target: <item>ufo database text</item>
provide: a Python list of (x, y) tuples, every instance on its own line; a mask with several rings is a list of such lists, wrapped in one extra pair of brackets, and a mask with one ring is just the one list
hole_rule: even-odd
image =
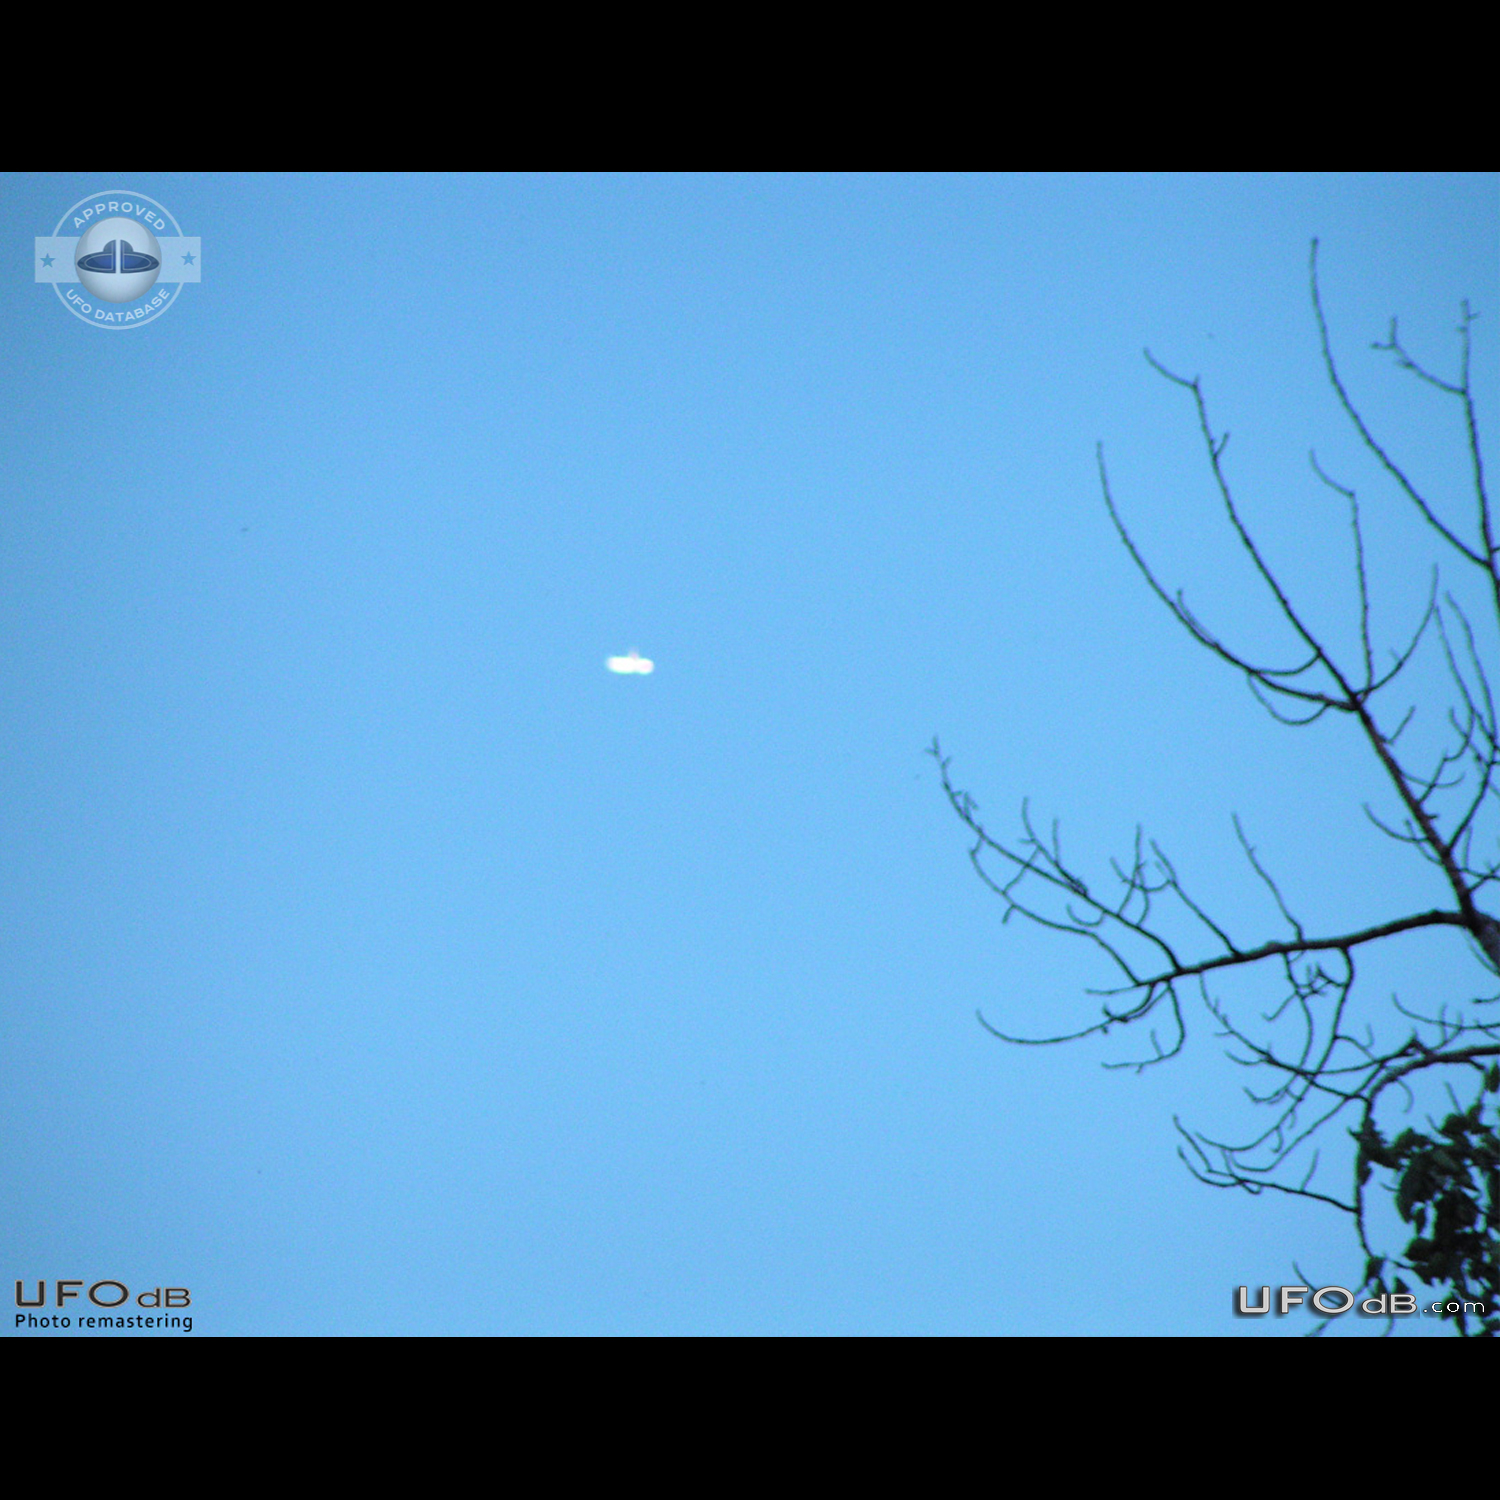
[(606, 665), (611, 672), (619, 674), (650, 674), (654, 669), (654, 663), (650, 659), (642, 658), (636, 649), (632, 648), (626, 656), (612, 656), (607, 658)]

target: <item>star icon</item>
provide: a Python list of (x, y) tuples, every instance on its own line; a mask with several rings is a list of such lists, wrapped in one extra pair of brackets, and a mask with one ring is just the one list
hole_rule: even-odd
[(194, 255), (190, 253), (184, 253), (183, 258), (184, 264), (192, 264), (196, 261)]
[(51, 267), (53, 263), (54, 258), (50, 255), (45, 255), (41, 258), (43, 266)]

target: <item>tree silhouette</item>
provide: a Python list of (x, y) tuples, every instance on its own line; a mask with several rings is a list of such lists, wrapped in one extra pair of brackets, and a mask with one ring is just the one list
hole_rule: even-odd
[[(1371, 431), (1350, 397), (1337, 365), (1321, 300), (1315, 239), (1310, 256), (1311, 296), (1326, 374), (1341, 407), (1386, 478), (1418, 513), (1437, 550), (1482, 573), (1487, 650), (1435, 565), (1425, 611), (1403, 646), (1381, 661), (1372, 640), (1370, 593), (1359, 499), (1309, 455), (1318, 479), (1348, 503), (1359, 648), (1340, 656), (1311, 628), (1248, 529), (1225, 467), (1227, 435), (1215, 432), (1199, 379), (1177, 375), (1145, 352), (1152, 369), (1191, 397), (1208, 465), (1229, 524), (1275, 607), (1291, 645), (1288, 666), (1256, 662), (1213, 632), (1153, 571), (1120, 516), (1100, 445), (1098, 463), (1103, 500), (1120, 539), (1151, 590), (1195, 642), (1237, 673), (1276, 721), (1296, 728), (1339, 714), (1378, 765), (1393, 802), (1383, 814), (1364, 807), (1399, 859), (1419, 856), (1437, 870), (1448, 897), (1440, 907), (1411, 911), (1334, 934), (1308, 933), (1234, 817), (1243, 854), (1284, 920), (1286, 931), (1247, 946), (1190, 896), (1162, 848), (1137, 833), (1132, 854), (1094, 887), (1063, 859), (1056, 823), (1044, 837), (1022, 803), (1019, 834), (1007, 841), (985, 829), (973, 798), (956, 787), (939, 743), (932, 746), (950, 804), (975, 837), (969, 855), (981, 879), (1004, 902), (1004, 920), (1016, 915), (1094, 947), (1113, 976), (1098, 1022), (1068, 1034), (1023, 1039), (979, 1020), (994, 1036), (1018, 1045), (1055, 1044), (1134, 1025), (1150, 1031), (1151, 1056), (1109, 1066), (1142, 1069), (1177, 1056), (1187, 1039), (1186, 990), (1195, 986), (1232, 1059), (1256, 1075), (1245, 1095), (1263, 1112), (1264, 1128), (1245, 1141), (1222, 1141), (1177, 1122), (1180, 1156), (1200, 1183), (1257, 1194), (1269, 1189), (1317, 1201), (1350, 1215), (1366, 1264), (1356, 1297), (1385, 1297), (1385, 1309), (1415, 1310), (1407, 1275), (1441, 1291), (1444, 1315), (1464, 1337), (1500, 1332), (1500, 992), (1413, 1006), (1393, 996), (1380, 1041), (1364, 1000), (1354, 995), (1360, 950), (1420, 928), (1451, 928), (1466, 937), (1487, 990), (1500, 974), (1500, 923), (1479, 904), (1500, 877), (1500, 724), (1484, 660), (1500, 641), (1500, 548), (1488, 498), (1470, 378), (1471, 311), (1461, 306), (1459, 376), (1450, 382), (1422, 367), (1402, 346), (1394, 318), (1387, 339), (1372, 346), (1459, 404), (1474, 495), (1468, 520), (1454, 523), (1455, 506), (1432, 504)], [(1425, 648), (1441, 651), (1447, 686), (1438, 741), (1424, 751), (1401, 747), (1418, 705), (1403, 697), (1413, 662)], [(1230, 969), (1275, 970), (1280, 997), (1255, 1028), (1232, 1017), (1209, 985)], [(1377, 1171), (1401, 1221), (1416, 1232), (1399, 1254), (1373, 1245), (1371, 1182)], [(1320, 1182), (1317, 1144), (1353, 1138), (1347, 1191)], [(1391, 1114), (1432, 1100), (1436, 1083), (1452, 1104), (1446, 1119), (1392, 1135)]]

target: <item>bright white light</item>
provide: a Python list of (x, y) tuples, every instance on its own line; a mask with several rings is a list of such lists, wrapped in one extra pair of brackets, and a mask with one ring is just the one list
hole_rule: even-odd
[(606, 665), (610, 671), (623, 674), (650, 674), (654, 669), (654, 663), (649, 659), (641, 657), (633, 647), (627, 656), (612, 656), (607, 659)]

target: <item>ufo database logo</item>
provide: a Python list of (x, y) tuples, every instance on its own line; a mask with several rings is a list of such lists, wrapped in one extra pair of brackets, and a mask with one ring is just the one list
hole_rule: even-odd
[(35, 281), (52, 284), (65, 308), (92, 326), (113, 329), (137, 327), (160, 316), (178, 301), (182, 284), (201, 282), (201, 238), (182, 235), (177, 221), (159, 202), (141, 193), (110, 191), (82, 199), (61, 217), (52, 235), (35, 237)]

